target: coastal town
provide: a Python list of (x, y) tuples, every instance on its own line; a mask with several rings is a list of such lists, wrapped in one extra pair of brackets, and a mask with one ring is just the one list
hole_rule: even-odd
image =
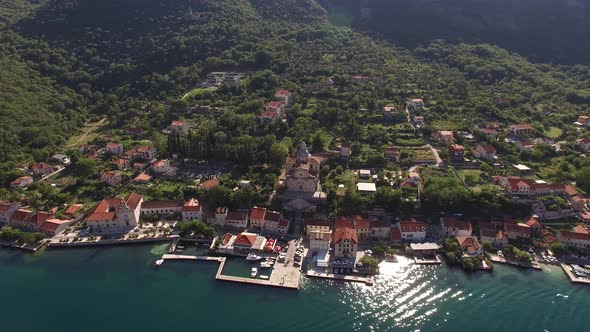
[[(216, 279), (298, 289), (302, 276), (373, 284), (378, 281), (380, 261), (395, 262), (397, 254), (412, 257), (416, 264), (436, 265), (443, 263), (462, 266), (467, 271), (492, 271), (494, 264), (509, 264), (522, 268), (540, 269), (541, 264), (560, 264), (572, 282), (590, 283), (588, 252), (590, 245), (590, 211), (586, 195), (570, 183), (551, 183), (541, 179), (524, 163), (506, 163), (498, 149), (501, 140), (521, 151), (551, 149), (557, 153), (567, 143), (582, 154), (590, 148), (587, 138), (567, 142), (554, 142), (542, 135), (530, 124), (514, 124), (502, 129), (498, 123), (480, 123), (469, 131), (439, 130), (428, 136), (420, 129), (427, 124), (426, 103), (421, 99), (407, 99), (405, 107), (389, 104), (382, 107), (383, 121), (406, 131), (417, 143), (414, 147), (385, 145), (375, 167), (354, 168), (357, 145), (342, 140), (314, 153), (304, 141), (287, 147), (286, 158), (276, 166), (280, 174), (272, 183), (262, 183), (244, 176), (234, 177), (226, 165), (215, 162), (192, 160), (183, 155), (182, 142), (193, 130), (188, 119), (172, 120), (161, 132), (168, 137), (168, 154), (160, 153), (152, 143), (143, 138), (144, 130), (137, 128), (109, 131), (70, 151), (53, 155), (48, 160), (18, 167), (22, 174), (10, 182), (11, 191), (20, 195), (18, 200), (1, 202), (0, 206), (1, 242), (6, 246), (34, 251), (42, 246), (68, 248), (148, 242), (171, 242), (169, 252), (155, 263), (159, 266), (166, 260), (213, 261), (221, 263)], [(497, 195), (524, 209), (527, 214), (481, 215), (476, 218), (463, 215), (460, 201), (457, 208), (438, 215), (409, 214), (401, 211), (402, 205), (415, 206), (424, 195), (432, 178), (452, 177), (461, 187), (482, 191), (493, 186)], [(96, 178), (101, 192), (112, 193), (93, 204), (83, 200), (41, 211), (28, 207), (28, 188), (42, 183), (61, 188), (81, 171), (80, 160), (91, 164), (85, 175)], [(287, 89), (279, 89), (258, 116), (261, 127), (284, 122), (295, 97)], [(226, 262), (225, 257), (239, 257), (253, 263), (250, 277), (225, 276), (222, 269)], [(150, 199), (159, 184), (169, 185), (177, 181), (187, 184), (181, 199)], [(240, 73), (212, 73), (202, 85), (206, 88), (240, 84)], [(327, 207), (329, 199), (334, 194), (347, 204), (354, 204), (354, 200), (372, 200), (374, 204), (358, 213), (346, 214), (347, 208)], [(185, 242), (207, 247), (205, 256), (182, 255)], [(586, 130), (590, 117), (581, 114), (573, 125), (581, 131)], [(228, 204), (227, 194), (247, 197), (238, 204)], [(371, 77), (351, 76), (353, 82), (371, 81)], [(265, 192), (257, 201), (260, 206), (254, 205), (253, 192)], [(399, 200), (389, 197), (395, 190), (402, 194)], [(316, 151), (320, 138), (313, 137), (312, 145)], [(336, 190), (328, 193), (322, 189), (335, 184)], [(91, 174), (97, 163), (104, 171)]]

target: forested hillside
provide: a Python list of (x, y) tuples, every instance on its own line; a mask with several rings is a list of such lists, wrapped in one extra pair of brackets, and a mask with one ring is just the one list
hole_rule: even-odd
[(447, 0), (443, 1), (433, 0), (320, 0), (330, 11), (333, 18), (366, 32), (377, 34), (389, 38), (401, 46), (414, 48), (421, 44), (425, 45), (437, 39), (443, 39), (451, 42), (484, 43), (494, 44), (518, 53), (534, 61), (570, 64), (582, 63), (590, 64), (590, 47), (587, 42), (590, 38), (590, 0), (519, 0)]
[[(194, 119), (196, 130), (191, 142), (182, 143), (193, 156), (243, 161), (245, 155), (253, 162), (267, 162), (272, 142), (289, 138), (290, 142), (319, 140), (329, 132), (334, 139), (345, 138), (368, 145), (359, 162), (377, 154), (378, 146), (403, 140), (401, 135), (379, 126), (379, 117), (371, 112), (388, 103), (402, 104), (407, 97), (422, 97), (429, 104), (428, 117), (432, 125), (424, 130), (465, 129), (483, 121), (499, 121), (504, 124), (531, 119), (546, 129), (574, 121), (579, 114), (589, 111), (590, 90), (590, 69), (586, 66), (564, 66), (535, 64), (511, 52), (489, 45), (456, 44), (437, 41), (415, 49), (404, 49), (388, 41), (331, 24), (324, 9), (315, 0), (192, 0), (193, 16), (189, 17), (187, 0), (137, 0), (17, 1), (3, 2), (4, 8), (28, 8), (23, 18), (19, 9), (6, 11), (4, 22), (9, 23), (0, 31), (1, 59), (1, 162), (7, 167), (13, 163), (44, 159), (52, 153), (63, 150), (66, 138), (79, 131), (84, 120), (106, 116), (112, 128), (132, 126), (159, 131), (172, 119), (187, 118), (187, 107), (197, 105), (223, 106), (233, 110), (220, 118)], [(294, 92), (297, 102), (289, 113), (287, 122), (260, 128), (256, 118), (265, 102), (281, 86)], [(206, 74), (218, 70), (230, 70), (248, 73), (240, 87), (181, 97), (204, 79)], [(377, 79), (362, 85), (349, 83), (351, 75), (369, 75)], [(510, 100), (510, 108), (501, 108), (493, 101), (499, 97)], [(562, 138), (573, 135), (573, 131), (564, 126)], [(324, 85), (329, 77), (334, 81), (334, 88)], [(549, 117), (541, 115), (547, 108), (553, 112)], [(358, 113), (359, 109), (369, 109), (369, 114)]]

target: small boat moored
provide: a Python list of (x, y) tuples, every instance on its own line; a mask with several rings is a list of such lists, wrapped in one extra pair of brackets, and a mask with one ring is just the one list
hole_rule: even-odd
[(246, 260), (251, 261), (257, 261), (262, 259), (263, 257), (260, 256), (252, 253), (250, 253), (246, 258)]
[(164, 261), (164, 259), (159, 259), (155, 262), (155, 266), (158, 267), (162, 265)]
[(265, 275), (260, 275), (260, 279), (267, 280), (269, 279), (269, 276)]
[(258, 272), (257, 268), (252, 268), (251, 273), (251, 278), (255, 278)]

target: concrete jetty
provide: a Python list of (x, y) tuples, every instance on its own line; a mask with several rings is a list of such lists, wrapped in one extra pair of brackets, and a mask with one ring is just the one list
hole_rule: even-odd
[(286, 275), (281, 272), (283, 270), (274, 268), (269, 279), (270, 280), (265, 280), (252, 278), (223, 275), (222, 273), (226, 260), (225, 256), (219, 266), (216, 276), (216, 280), (246, 284), (266, 286), (289, 289), (296, 290), (300, 289), (300, 274), (297, 275), (297, 278), (290, 277), (286, 277)]
[(579, 278), (574, 275), (570, 269), (570, 266), (566, 264), (562, 263), (560, 263), (560, 265), (565, 273), (568, 277), (572, 283), (578, 283), (583, 284), (590, 285), (590, 281), (589, 279)]
[(315, 272), (310, 270), (305, 274), (309, 277), (326, 279), (337, 280), (352, 282), (364, 283), (367, 285), (374, 285), (374, 277), (367, 277), (347, 275), (332, 274)]
[(215, 278), (217, 280), (222, 281), (239, 283), (274, 287), (299, 290), (300, 284), (300, 271), (286, 264), (280, 264), (274, 267), (268, 280), (257, 279), (253, 278), (224, 275), (223, 271), (227, 258), (225, 257), (199, 256), (170, 254), (164, 254), (160, 259), (167, 260), (202, 261), (219, 262), (219, 266)]
[(184, 260), (205, 261), (209, 261), (222, 262), (223, 259), (224, 261), (224, 257), (199, 256), (185, 255), (169, 254), (165, 254), (160, 257), (164, 260)]

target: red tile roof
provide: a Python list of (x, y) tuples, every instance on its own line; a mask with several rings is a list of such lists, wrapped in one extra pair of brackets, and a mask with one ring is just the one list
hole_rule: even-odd
[(496, 151), (495, 147), (489, 144), (484, 144), (480, 145), (485, 152), (490, 153), (495, 153)]
[(319, 226), (330, 227), (332, 224), (330, 220), (326, 219), (318, 219), (306, 218), (304, 221), (304, 225), (307, 226)]
[(206, 181), (201, 184), (201, 187), (207, 190), (209, 190), (219, 185), (220, 183), (219, 179), (215, 178), (214, 178)]
[(256, 239), (256, 235), (254, 234), (247, 234), (241, 233), (237, 235), (235, 240), (234, 241), (234, 245), (242, 246), (246, 246), (250, 247), (255, 243)]
[(590, 241), (590, 233), (579, 233), (568, 231), (561, 230), (557, 233), (561, 235), (561, 237), (569, 239), (578, 240)]
[(10, 185), (20, 185), (20, 184), (25, 182), (33, 180), (32, 179), (32, 177), (28, 176), (22, 176), (17, 178), (10, 183)]
[(526, 220), (526, 224), (530, 227), (535, 227), (540, 228), (541, 226), (541, 225), (537, 219), (531, 216), (527, 219)]
[(569, 196), (577, 196), (578, 194), (577, 190), (572, 186), (570, 185), (566, 185), (565, 188), (565, 193)]
[(353, 220), (342, 217), (342, 218), (336, 220), (335, 223), (335, 228), (341, 228), (346, 227), (354, 229), (354, 222)]
[(282, 89), (277, 91), (276, 90), (275, 97), (284, 97), (288, 96), (290, 92), (288, 90)]
[(12, 203), (2, 202), (0, 202), (0, 213), (5, 213), (9, 210), (12, 205)]
[(182, 209), (183, 212), (191, 212), (200, 211), (201, 209), (200, 203), (197, 199), (193, 198), (192, 198), (185, 202)]
[(12, 222), (16, 222), (20, 223), (25, 222), (30, 218), (32, 218), (34, 213), (33, 211), (25, 209), (17, 209), (12, 216), (11, 219)]
[(263, 111), (260, 116), (262, 118), (272, 118), (272, 119), (276, 118), (278, 114), (277, 113), (276, 111)]
[(443, 218), (442, 220), (444, 227), (449, 228), (455, 228), (461, 230), (472, 231), (472, 226), (470, 222), (468, 221), (459, 220), (454, 218)]
[(266, 208), (262, 208), (260, 207), (254, 206), (251, 211), (250, 215), (250, 219), (263, 220), (265, 220), (264, 219), (266, 212)]
[(458, 235), (457, 239), (462, 249), (462, 250), (473, 251), (474, 251), (480, 248), (480, 245), (476, 238), (472, 236), (467, 237), (459, 236)]
[(140, 203), (143, 198), (144, 197), (140, 195), (135, 193), (130, 193), (125, 199), (126, 204), (133, 210), (135, 210)]
[(421, 221), (417, 221), (416, 219), (412, 218), (410, 219), (405, 219), (400, 221), (400, 230), (402, 233), (411, 232), (426, 232), (427, 228), (427, 224)]
[(581, 225), (576, 225), (578, 226), (573, 227), (573, 232), (578, 233), (590, 233), (585, 227)]
[(39, 227), (41, 231), (47, 233), (54, 233), (59, 226), (65, 223), (71, 222), (69, 221), (71, 220), (50, 219), (49, 219), (42, 223), (43, 224)]
[(268, 221), (276, 222), (280, 221), (281, 217), (281, 215), (279, 212), (273, 211), (267, 211), (265, 216), (265, 220)]
[(150, 175), (144, 172), (143, 172), (133, 179), (133, 182), (148, 182), (153, 178)]
[(280, 101), (270, 101), (266, 103), (266, 107), (269, 108), (279, 108), (285, 105), (284, 104), (284, 103)]
[(226, 219), (227, 220), (231, 220), (244, 221), (248, 219), (248, 213), (246, 212), (228, 212)]
[(355, 219), (355, 229), (370, 229), (370, 224), (369, 220), (358, 218), (360, 219)]
[(350, 240), (353, 242), (358, 244), (358, 239), (356, 231), (352, 228), (348, 227), (337, 227), (334, 233), (334, 242), (337, 244), (344, 240)]
[(65, 214), (73, 215), (74, 214), (80, 210), (83, 206), (82, 204), (74, 204), (70, 206), (65, 210)]
[(519, 235), (522, 235), (526, 237), (530, 237), (531, 233), (531, 229), (528, 225), (524, 224), (505, 224), (504, 226), (507, 232), (516, 233)]

